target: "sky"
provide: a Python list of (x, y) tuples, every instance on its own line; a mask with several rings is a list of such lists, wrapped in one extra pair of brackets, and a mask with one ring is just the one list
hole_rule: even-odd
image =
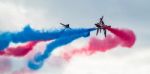
[[(0, 3), (0, 32), (11, 31), (20, 31), (26, 24), (30, 24), (32, 28), (39, 30), (46, 29), (46, 30), (53, 29), (57, 29), (62, 27), (59, 24), (60, 22), (65, 23), (69, 23), (72, 28), (77, 28), (84, 27), (82, 28), (90, 27), (94, 27), (94, 25), (98, 20), (101, 16), (104, 16), (104, 21), (105, 23), (114, 27), (121, 28), (127, 28), (133, 30), (136, 35), (136, 40), (135, 45), (131, 48), (124, 48), (118, 47), (110, 51), (108, 51), (104, 53), (99, 53), (89, 56), (82, 55), (78, 56), (76, 56), (69, 61), (71, 62), (66, 62), (61, 58), (57, 56), (52, 56), (48, 61), (44, 67), (38, 71), (30, 72), (32, 74), (146, 74), (150, 73), (150, 59), (149, 61), (150, 55), (150, 48), (149, 43), (150, 33), (149, 29), (150, 25), (149, 18), (150, 20), (150, 4), (149, 6), (150, 1), (148, 0), (110, 0), (60, 0), (5, 0), (1, 0)], [(17, 72), (22, 71), (20, 68), (24, 67), (24, 60), (26, 59), (20, 58), (17, 60), (15, 60), (19, 58), (10, 57), (0, 57), (0, 61), (4, 59), (11, 61), (11, 65), (13, 66), (14, 70), (15, 71), (20, 70)], [(88, 38), (82, 38), (75, 41), (68, 45), (61, 47), (55, 50), (63, 50), (68, 49), (72, 47), (77, 47), (79, 48), (87, 44)], [(2, 73), (6, 74), (12, 74), (11, 70), (7, 69), (11, 72), (9, 73), (7, 70)], [(44, 47), (44, 43), (42, 43), (38, 45), (40, 46), (35, 47), (36, 50), (38, 47)], [(95, 35), (95, 31), (94, 31), (90, 37), (94, 37)], [(97, 36), (102, 38), (102, 35)], [(17, 69), (16, 65), (19, 67)], [(16, 64), (21, 63), (19, 65)], [(29, 73), (24, 73), (27, 74)]]

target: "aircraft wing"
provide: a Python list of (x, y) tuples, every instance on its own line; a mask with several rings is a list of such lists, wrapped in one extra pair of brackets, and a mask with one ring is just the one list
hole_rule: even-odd
[(66, 26), (62, 23), (59, 23), (64, 26)]
[(98, 35), (99, 29), (98, 27), (97, 30), (96, 35)]

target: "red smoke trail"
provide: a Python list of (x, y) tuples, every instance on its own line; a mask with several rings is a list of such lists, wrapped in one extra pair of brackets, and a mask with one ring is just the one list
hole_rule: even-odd
[(15, 47), (10, 47), (4, 50), (5, 51), (0, 51), (0, 55), (6, 55), (19, 56), (25, 56), (28, 52), (32, 50), (33, 48), (39, 41), (30, 41), (32, 42), (28, 42), (27, 44)]
[(123, 45), (123, 46), (127, 47), (131, 47), (135, 42), (135, 38), (136, 40), (135, 35), (133, 32), (133, 31), (125, 29), (109, 28), (106, 29), (108, 30), (117, 36), (124, 42)]
[(97, 52), (106, 52), (104, 51), (109, 50), (116, 47), (120, 45), (120, 46), (124, 47), (128, 47), (128, 48), (132, 47), (135, 42), (135, 36), (133, 32), (133, 31), (125, 29), (123, 29), (110, 28), (106, 29), (108, 30), (114, 34), (115, 35), (107, 35), (107, 37), (103, 39), (93, 38), (95, 37), (91, 38), (90, 39), (88, 46), (85, 47), (80, 49), (74, 49), (70, 51), (63, 52), (62, 56), (63, 56), (64, 59), (68, 60), (73, 56), (76, 54), (83, 54), (83, 53), (87, 55), (90, 55)]

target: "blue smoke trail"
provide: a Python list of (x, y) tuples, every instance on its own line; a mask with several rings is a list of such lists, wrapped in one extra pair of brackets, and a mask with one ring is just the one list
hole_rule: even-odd
[(73, 30), (72, 29), (72, 33), (70, 33), (71, 35), (68, 34), (68, 35), (61, 37), (52, 42), (47, 45), (46, 49), (43, 54), (40, 53), (36, 54), (34, 58), (30, 60), (29, 59), (28, 66), (29, 68), (33, 70), (37, 70), (37, 69), (41, 68), (44, 62), (50, 55), (52, 51), (58, 47), (65, 45), (75, 40), (76, 39), (80, 38), (81, 37), (88, 37), (90, 35), (90, 31), (96, 30), (94, 29), (90, 28), (92, 29), (86, 29), (85, 31), (85, 29), (77, 31), (77, 32)]
[[(60, 37), (64, 37), (77, 34), (81, 32), (81, 31), (85, 31), (89, 29), (75, 29), (69, 30), (70, 29), (66, 30), (62, 29), (58, 30), (55, 30), (51, 31), (53, 30), (47, 31), (40, 31), (32, 29), (28, 24), (23, 30), (24, 31), (18, 32), (14, 32), (16, 33), (11, 32), (7, 32), (3, 33), (0, 34), (0, 50), (3, 50), (8, 47), (10, 42), (19, 43), (19, 42), (23, 43), (29, 41), (38, 41), (45, 40), (43, 41), (48, 40), (56, 39)], [(90, 29), (95, 30), (95, 28), (90, 28)]]

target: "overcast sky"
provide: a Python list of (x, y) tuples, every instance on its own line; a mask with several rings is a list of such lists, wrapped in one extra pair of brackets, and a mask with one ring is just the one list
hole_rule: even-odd
[[(61, 74), (59, 73), (66, 74), (146, 74), (150, 73), (150, 44), (149, 40), (150, 36), (150, 29), (149, 31), (150, 25), (150, 20), (149, 22), (150, 16), (150, 1), (148, 0), (93, 0), (1, 0), (0, 3), (0, 32), (11, 31), (17, 31), (22, 30), (22, 29), (26, 24), (30, 24), (33, 28), (41, 30), (42, 29), (54, 29), (60, 27), (58, 28), (62, 27), (59, 24), (60, 22), (65, 23), (69, 23), (71, 27), (75, 28), (80, 27), (94, 27), (94, 25), (103, 14), (104, 18), (104, 22), (109, 25), (112, 25), (112, 27), (123, 28), (128, 28), (134, 31), (137, 39), (135, 44), (132, 49), (122, 48), (117, 48), (111, 51), (101, 54), (103, 53), (96, 54), (92, 56), (83, 56), (74, 58), (73, 60), (66, 65), (66, 64), (62, 68), (62, 65), (64, 65), (63, 60), (62, 60), (61, 64), (55, 65), (55, 70), (46, 70), (49, 69), (54, 69), (48, 66), (44, 66), (44, 69), (43, 69), (35, 73), (37, 74), (41, 74), (47, 72), (47, 74)], [(85, 40), (81, 39), (80, 39), (75, 42), (71, 44), (76, 46), (79, 42), (83, 41), (86, 42)]]

